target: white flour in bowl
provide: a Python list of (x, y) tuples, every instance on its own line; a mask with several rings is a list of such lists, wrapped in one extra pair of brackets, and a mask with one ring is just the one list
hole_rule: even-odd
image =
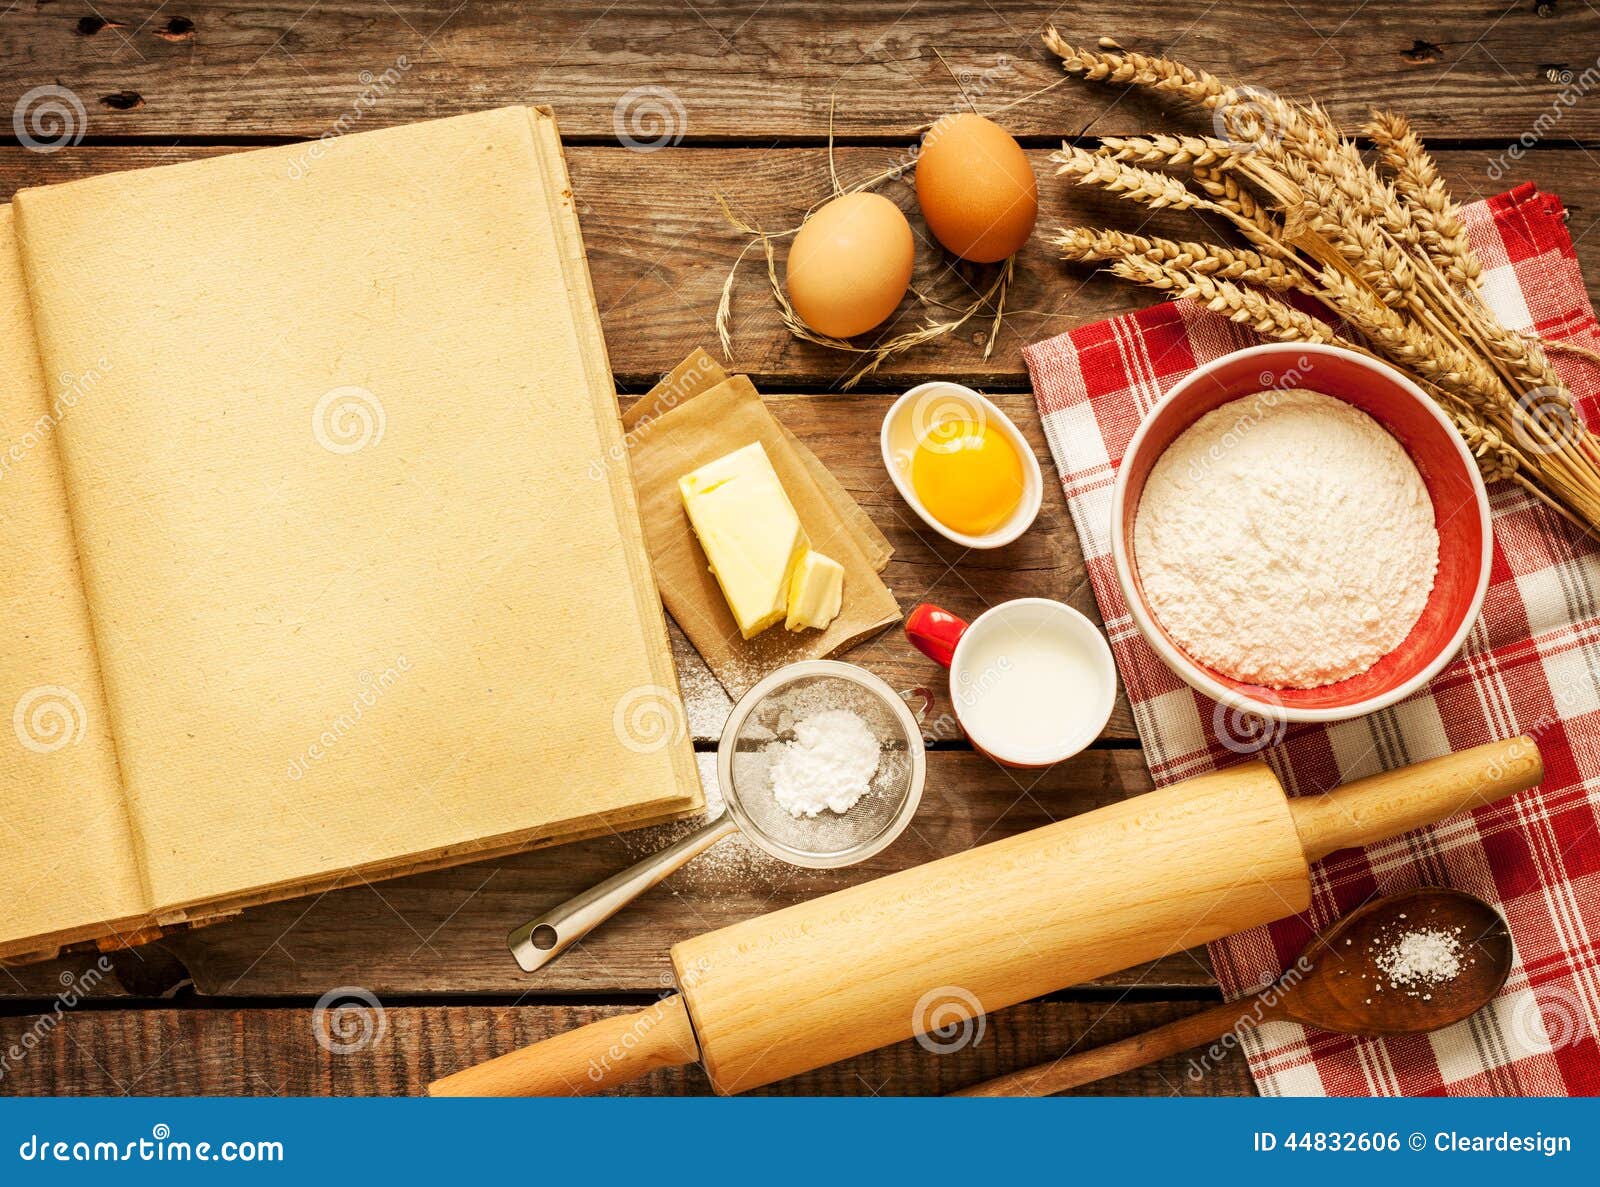
[(1134, 520), (1135, 559), (1149, 609), (1181, 649), (1201, 663), (1233, 678), (1274, 688), (1311, 688), (1364, 672), (1404, 640), (1424, 610), (1437, 570), (1439, 544), (1431, 501), (1415, 465), (1392, 435), (1368, 415), (1333, 397), (1299, 389), (1263, 392), (1230, 402), (1201, 417), (1163, 452), (1148, 477)]

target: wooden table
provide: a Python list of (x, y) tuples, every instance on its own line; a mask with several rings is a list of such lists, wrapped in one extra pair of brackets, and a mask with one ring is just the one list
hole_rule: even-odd
[[(147, 4), (18, 0), (0, 18), (0, 100), (48, 83), (70, 88), (85, 108), (82, 143), (51, 153), (0, 147), (3, 190), (523, 102), (551, 103), (559, 114), (619, 390), (636, 395), (695, 345), (715, 346), (713, 319), (723, 281), (742, 244), (716, 212), (715, 191), (764, 228), (784, 229), (827, 192), (830, 109), (839, 175), (846, 185), (903, 161), (924, 125), (969, 97), (1020, 137), (1042, 177), (1042, 224), (1118, 218), (1105, 203), (1050, 178), (1045, 155), (1058, 140), (1172, 127), (1174, 116), (1142, 96), (1066, 81), (1037, 39), (1049, 9), (1009, 0), (836, 3), (762, 2), (512, 4), (449, 0)], [(868, 865), (843, 871), (795, 872), (734, 843), (695, 862), (536, 978), (521, 975), (503, 947), (508, 928), (658, 846), (678, 829), (657, 829), (251, 910), (236, 920), (117, 954), (85, 1003), (55, 1018), (55, 996), (95, 955), (0, 972), (0, 1050), (28, 1041), (0, 1079), (0, 1093), (408, 1093), (445, 1071), (655, 997), (669, 982), (668, 945), (694, 933), (1116, 800), (1151, 786), (1124, 704), (1092, 751), (1045, 774), (1002, 771), (950, 736), (933, 746), (924, 806), (910, 833)], [(1350, 126), (1376, 101), (1410, 112), (1464, 200), (1531, 178), (1565, 199), (1586, 273), (1600, 279), (1600, 99), (1584, 99), (1600, 47), (1600, 12), (1581, 0), (1389, 4), (1184, 0), (1146, 6), (1087, 0), (1053, 17), (1078, 40), (1105, 34), (1288, 94), (1317, 96)], [(896, 359), (856, 393), (840, 394), (841, 358), (789, 338), (778, 323), (754, 259), (741, 271), (733, 305), (735, 365), (754, 376), (777, 415), (811, 445), (890, 536), (896, 551), (886, 576), (905, 608), (926, 597), (966, 615), (1016, 595), (1048, 595), (1096, 612), (1063, 500), (1049, 493), (1038, 525), (1013, 547), (968, 555), (924, 530), (887, 485), (877, 457), (876, 427), (893, 394), (928, 377), (957, 377), (995, 394), (1050, 468), (1020, 355), (1021, 344), (1149, 302), (1146, 295), (1053, 261), (1038, 235), (1022, 256), (1007, 322), (987, 359), (982, 328)], [(990, 1017), (980, 1042), (941, 1056), (910, 1042), (773, 1086), (775, 1093), (940, 1093), (1082, 1044), (1097, 1044), (1188, 1012), (1218, 995), (1204, 952), (1195, 950)], [(1241, 1094), (1253, 1086), (1236, 1056), (1197, 1076), (1180, 1057), (1095, 1087), (1101, 1092)], [(325, 992), (358, 986), (382, 1002), (347, 1054), (317, 1042), (312, 1013)], [(674, 635), (703, 770), (730, 704), (693, 651)], [(936, 682), (938, 673), (892, 630), (849, 656), (901, 685)], [(975, 279), (923, 249), (918, 286), (959, 303)], [(658, 150), (625, 120), (636, 104), (656, 102), (671, 122)], [(692, 1069), (654, 1074), (633, 1092), (704, 1093), (704, 1076)], [(907, 181), (879, 188), (914, 211)], [(1523, 134), (1534, 143), (1514, 161), (1504, 150)]]

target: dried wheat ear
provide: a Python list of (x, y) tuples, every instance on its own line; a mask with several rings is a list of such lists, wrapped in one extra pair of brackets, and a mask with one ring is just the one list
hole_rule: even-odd
[[(1236, 232), (1243, 244), (1172, 240), (1106, 229), (1070, 227), (1051, 238), (1065, 259), (1106, 263), (1113, 274), (1177, 297), (1192, 298), (1271, 339), (1336, 344), (1388, 361), (1411, 377), (1445, 409), (1476, 458), (1485, 480), (1511, 480), (1587, 533), (1600, 530), (1600, 449), (1573, 406), (1572, 393), (1547, 361), (1543, 342), (1504, 326), (1482, 300), (1478, 287), (1481, 269), (1453, 198), (1421, 141), (1403, 115), (1375, 110), (1361, 131), (1377, 148), (1371, 163), (1323, 108), (1228, 82), (1174, 60), (1127, 51), (1102, 38), (1100, 49), (1073, 46), (1050, 27), (1043, 38), (1069, 74), (1096, 81), (1142, 88), (1211, 112), (1216, 136), (1107, 137), (1093, 150), (1066, 144), (1051, 157), (1060, 175), (1149, 207), (1193, 212)], [(1284, 298), (1292, 293), (1312, 298), (1326, 310), (1327, 320), (1309, 316)], [(1600, 364), (1600, 358), (1574, 346), (1572, 351)]]

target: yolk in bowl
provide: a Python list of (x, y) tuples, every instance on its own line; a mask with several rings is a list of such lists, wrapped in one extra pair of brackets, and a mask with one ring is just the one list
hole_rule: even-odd
[(984, 535), (1000, 527), (1019, 505), (1025, 489), (1022, 464), (1011, 442), (996, 428), (969, 419), (953, 418), (940, 421), (919, 441), (911, 463), (911, 483), (924, 507), (934, 518), (953, 531), (972, 536)]

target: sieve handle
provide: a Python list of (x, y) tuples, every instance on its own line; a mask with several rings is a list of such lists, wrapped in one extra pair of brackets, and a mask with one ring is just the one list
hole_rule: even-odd
[(559, 905), (546, 914), (511, 931), (507, 943), (520, 968), (532, 973), (558, 957), (565, 949), (705, 850), (738, 830), (735, 822), (725, 813), (692, 834)]
[(900, 698), (907, 704), (919, 726), (925, 724), (932, 715), (936, 703), (934, 693), (928, 687), (919, 685), (899, 692)]

